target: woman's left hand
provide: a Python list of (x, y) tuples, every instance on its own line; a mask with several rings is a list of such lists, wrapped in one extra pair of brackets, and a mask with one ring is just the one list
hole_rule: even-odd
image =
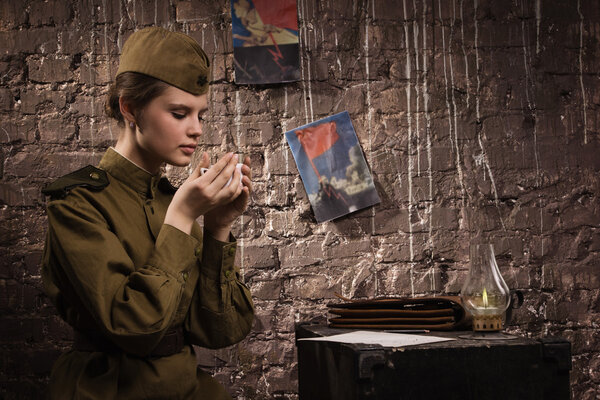
[[(243, 187), (240, 195), (231, 202), (217, 207), (204, 214), (204, 229), (210, 233), (215, 239), (227, 242), (231, 227), (234, 221), (247, 209), (251, 192), (252, 192), (251, 171), (251, 161), (247, 155), (244, 160), (241, 170), (242, 175), (241, 184)], [(232, 178), (231, 184), (235, 184), (237, 171)]]

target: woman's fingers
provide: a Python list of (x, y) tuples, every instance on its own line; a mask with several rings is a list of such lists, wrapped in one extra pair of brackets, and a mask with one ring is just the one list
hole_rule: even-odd
[(199, 164), (190, 175), (188, 179), (193, 180), (198, 178), (202, 176), (202, 172), (201, 172), (203, 168), (207, 168), (209, 165), (209, 158), (208, 153), (204, 152), (203, 152), (201, 161)]
[[(216, 178), (220, 175), (223, 169), (226, 168), (235, 156), (231, 151), (222, 157), (212, 166), (203, 174), (209, 182), (214, 182)], [(209, 167), (207, 164), (205, 168)]]
[(252, 178), (251, 161), (250, 157), (246, 156), (243, 163), (241, 171), (243, 175), (242, 178), (242, 185), (248, 188), (248, 192), (251, 192), (252, 186)]
[[(252, 189), (250, 161), (249, 157), (244, 158), (244, 163), (237, 167), (238, 163), (238, 156), (232, 153), (228, 153), (217, 161), (214, 165), (207, 169), (209, 161), (207, 154), (203, 154), (203, 157), (199, 167), (194, 171), (194, 175), (199, 174), (202, 168), (206, 171), (197, 177), (202, 179), (197, 181), (197, 187), (203, 193), (202, 197), (206, 198), (212, 206), (211, 208), (226, 204), (235, 200), (241, 195), (248, 197)], [(247, 202), (247, 197), (243, 202)]]

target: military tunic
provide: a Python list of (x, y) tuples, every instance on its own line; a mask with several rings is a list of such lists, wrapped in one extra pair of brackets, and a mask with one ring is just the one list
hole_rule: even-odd
[[(236, 242), (224, 243), (203, 234), (196, 223), (190, 236), (163, 221), (174, 191), (166, 179), (152, 175), (141, 169), (111, 148), (106, 152), (99, 165), (100, 170), (105, 171), (108, 185), (98, 188), (76, 185), (64, 197), (51, 199), (47, 207), (49, 227), (43, 260), (42, 273), (46, 291), (61, 315), (75, 330), (86, 335), (99, 335), (114, 345), (117, 351), (70, 351), (60, 356), (53, 368), (50, 387), (50, 397), (64, 399), (213, 399), (230, 398), (222, 386), (206, 373), (196, 368), (196, 359), (190, 344), (211, 348), (225, 347), (243, 339), (250, 330), (254, 312), (250, 292), (240, 280), (238, 271), (234, 266)], [(181, 352), (163, 357), (149, 356), (167, 331), (182, 326), (188, 341)]]

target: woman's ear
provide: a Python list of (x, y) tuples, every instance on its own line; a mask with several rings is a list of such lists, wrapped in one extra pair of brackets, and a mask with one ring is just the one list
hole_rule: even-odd
[(132, 112), (131, 108), (129, 103), (125, 102), (123, 99), (123, 97), (119, 97), (119, 105), (120, 111), (125, 120), (126, 125), (132, 124), (130, 123), (136, 124), (136, 119)]

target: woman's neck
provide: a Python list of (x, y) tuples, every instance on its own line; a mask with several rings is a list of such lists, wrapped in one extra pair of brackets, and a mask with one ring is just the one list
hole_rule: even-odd
[(162, 163), (157, 161), (146, 151), (142, 148), (131, 138), (136, 134), (131, 130), (125, 127), (121, 132), (117, 141), (113, 148), (122, 156), (140, 168), (152, 175), (157, 174), (160, 170)]

